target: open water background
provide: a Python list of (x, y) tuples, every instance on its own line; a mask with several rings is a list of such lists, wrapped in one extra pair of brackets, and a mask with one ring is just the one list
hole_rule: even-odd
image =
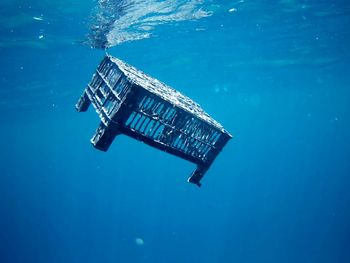
[[(0, 262), (68, 263), (73, 262), (203, 262), (272, 262), (350, 262), (350, 3), (346, 1), (285, 0), (275, 1), (186, 1), (195, 3), (181, 15), (203, 11), (201, 16), (173, 19), (157, 18), (154, 24), (135, 28), (148, 36), (141, 40), (132, 39), (112, 47), (109, 52), (182, 92), (196, 101), (234, 136), (203, 179), (202, 189), (185, 182), (195, 166), (126, 137), (117, 137), (107, 154), (96, 150), (88, 143), (100, 121), (94, 111), (78, 114), (73, 107), (105, 53), (80, 43), (86, 41), (96, 5), (95, 1), (2, 0), (0, 4), (0, 139)], [(174, 6), (166, 15), (175, 14), (184, 1), (173, 1)], [(138, 13), (139, 6), (132, 6), (125, 11)], [(146, 23), (136, 15), (135, 23)], [(147, 1), (134, 1), (140, 4), (147, 5)], [(119, 32), (116, 24), (110, 28)], [(158, 2), (149, 0), (149, 6)]]

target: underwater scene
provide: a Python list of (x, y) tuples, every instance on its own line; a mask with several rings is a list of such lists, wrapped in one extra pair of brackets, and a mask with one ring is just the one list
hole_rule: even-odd
[[(346, 0), (234, 0), (0, 0), (0, 114), (0, 263), (125, 263), (282, 263), (349, 263), (350, 257), (350, 1)], [(104, 65), (109, 58), (122, 72), (113, 80), (103, 73)], [(109, 84), (110, 80), (127, 88), (124, 98)], [(157, 103), (141, 97), (143, 90)], [(116, 136), (102, 132), (122, 130)], [(131, 108), (137, 101), (139, 109)], [(160, 128), (154, 128), (158, 120)]]

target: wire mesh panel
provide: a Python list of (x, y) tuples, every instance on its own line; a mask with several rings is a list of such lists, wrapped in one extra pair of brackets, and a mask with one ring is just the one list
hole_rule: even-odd
[(152, 78), (133, 67), (107, 54), (98, 67), (90, 82), (76, 105), (78, 112), (86, 111), (91, 103), (101, 119), (101, 123), (91, 141), (95, 147), (106, 152), (117, 134), (124, 134), (133, 137), (161, 150), (168, 152), (197, 164), (197, 168), (192, 174), (188, 181), (200, 185), (200, 181), (218, 154), (232, 136), (217, 122), (213, 119), (196, 103), (179, 92)]

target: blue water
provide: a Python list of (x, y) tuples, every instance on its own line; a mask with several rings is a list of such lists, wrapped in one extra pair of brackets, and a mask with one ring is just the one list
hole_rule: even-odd
[(211, 15), (195, 19), (186, 18), (153, 25), (149, 37), (140, 40), (132, 39), (109, 48), (109, 52), (182, 92), (196, 101), (234, 136), (203, 179), (201, 188), (185, 182), (195, 165), (124, 136), (117, 137), (107, 154), (94, 149), (89, 142), (99, 122), (98, 117), (92, 109), (86, 113), (76, 113), (74, 106), (105, 52), (82, 44), (89, 34), (89, 27), (96, 11), (96, 1), (2, 0), (0, 4), (0, 106), (1, 120), (0, 139), (0, 263), (41, 262), (56, 263), (85, 262), (199, 262), (203, 263), (250, 262), (274, 263), (287, 262), (350, 262), (350, 1), (283, 0), (277, 1), (202, 1), (193, 11), (201, 9)]

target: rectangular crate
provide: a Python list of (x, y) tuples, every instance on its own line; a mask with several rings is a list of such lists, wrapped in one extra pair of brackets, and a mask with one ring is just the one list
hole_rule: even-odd
[(91, 141), (95, 148), (106, 152), (116, 136), (120, 134), (125, 134), (161, 150), (168, 152), (196, 164), (197, 168), (187, 181), (200, 186), (200, 181), (214, 160), (228, 141), (232, 136), (218, 122), (213, 119), (196, 103), (179, 92), (118, 59), (107, 54), (98, 67), (90, 82), (76, 105), (76, 109), (80, 112), (86, 111), (91, 103), (101, 119), (101, 123)]

